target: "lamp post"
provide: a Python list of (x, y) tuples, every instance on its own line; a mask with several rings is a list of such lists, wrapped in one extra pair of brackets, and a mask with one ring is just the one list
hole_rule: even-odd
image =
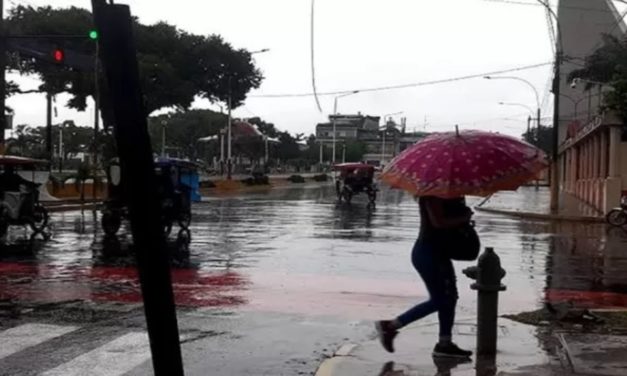
[[(574, 78), (571, 83), (571, 88), (576, 88), (579, 83), (583, 82), (590, 85), (594, 85), (598, 86), (598, 93), (595, 95), (598, 96), (598, 106), (600, 107), (602, 103), (603, 86), (607, 83), (580, 78)], [(588, 99), (589, 103), (588, 104), (588, 118), (592, 117), (591, 116), (591, 101), (592, 95), (589, 94), (587, 97), (582, 98), (578, 101), (574, 101), (573, 99), (566, 95), (560, 94), (560, 95), (569, 99), (574, 103), (575, 107), (575, 116), (577, 109), (577, 104), (584, 99)]]
[(167, 120), (163, 119), (161, 122), (162, 128), (162, 138), (161, 157), (164, 158), (166, 157), (166, 132)]
[(59, 172), (61, 175), (63, 168), (64, 155), (63, 148), (63, 131), (64, 123), (59, 124)]
[(333, 134), (332, 141), (332, 165), (334, 165), (336, 161), (336, 125), (337, 109), (338, 99), (359, 93), (359, 91), (358, 90), (350, 92), (335, 97), (334, 101), (334, 105), (332, 123)]

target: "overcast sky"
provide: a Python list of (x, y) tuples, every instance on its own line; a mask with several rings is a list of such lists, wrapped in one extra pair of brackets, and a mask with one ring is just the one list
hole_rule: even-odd
[[(456, 77), (551, 62), (553, 56), (543, 7), (534, 5), (535, 0), (519, 0), (522, 4), (484, 0), (316, 0), (315, 63), (318, 92), (323, 92), (397, 85)], [(235, 47), (253, 50), (269, 48), (269, 52), (255, 55), (255, 60), (265, 77), (260, 89), (251, 92), (245, 104), (233, 113), (238, 117), (259, 116), (290, 132), (312, 133), (316, 123), (323, 121), (333, 110), (333, 96), (320, 96), (323, 113), (319, 111), (313, 97), (287, 98), (261, 98), (252, 96), (312, 92), (310, 57), (310, 0), (176, 0), (121, 0), (115, 2), (131, 4), (131, 12), (145, 24), (164, 20), (190, 32), (201, 34), (220, 34)], [(488, 80), (477, 78), (449, 83), (394, 90), (360, 93), (338, 100), (338, 112), (382, 115), (403, 111), (410, 129), (433, 131), (451, 130), (457, 123), (463, 128), (475, 128), (519, 135), (526, 129), (527, 110), (523, 107), (498, 105), (499, 102), (513, 102), (535, 107), (535, 97), (532, 90), (523, 83), (510, 80)], [(43, 125), (45, 121), (45, 99), (39, 95), (24, 95), (8, 99), (8, 105), (16, 110), (15, 124)], [(540, 67), (508, 74), (527, 79), (536, 87), (543, 102), (544, 116), (550, 116), (549, 83), (552, 67), (545, 65)], [(55, 123), (72, 118), (82, 125), (92, 124), (93, 107), (80, 114), (63, 108), (66, 98), (59, 96)], [(90, 6), (90, 0), (54, 0), (54, 6)], [(46, 5), (52, 2), (43, 0), (7, 0), (4, 4)], [(36, 87), (37, 81), (20, 78), (23, 88)], [(208, 103), (198, 100), (194, 107), (210, 107)]]

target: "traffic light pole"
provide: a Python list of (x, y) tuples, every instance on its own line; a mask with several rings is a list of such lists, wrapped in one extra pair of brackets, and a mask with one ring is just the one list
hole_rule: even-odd
[(94, 85), (95, 89), (93, 99), (94, 97), (94, 125), (93, 148), (93, 163), (92, 170), (93, 168), (94, 177), (92, 187), (92, 192), (94, 201), (97, 197), (97, 187), (95, 175), (97, 174), (99, 163), (99, 150), (98, 146), (99, 136), (99, 125), (100, 120), (99, 105), (99, 70), (100, 66), (99, 61), (99, 50), (100, 48), (99, 43), (96, 43), (96, 49), (94, 67), (95, 65), (94, 74)]
[(52, 169), (53, 154), (52, 135), (52, 96), (50, 92), (46, 92), (46, 154), (49, 159), (50, 163), (49, 167)]
[(180, 376), (184, 375), (168, 255), (161, 222), (161, 206), (156, 189), (157, 181), (155, 174), (152, 148), (148, 131), (147, 116), (140, 85), (139, 71), (131, 11), (127, 5), (106, 4), (105, 0), (92, 0), (95, 25), (99, 35), (100, 51), (108, 98), (111, 102), (115, 138), (120, 162), (125, 201), (127, 201), (143, 299), (148, 334), (152, 356), (153, 371), (156, 376)]

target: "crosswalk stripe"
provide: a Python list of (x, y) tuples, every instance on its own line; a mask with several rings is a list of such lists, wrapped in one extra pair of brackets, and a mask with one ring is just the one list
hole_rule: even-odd
[(0, 332), (0, 359), (4, 358), (10, 355), (68, 333), (69, 333), (79, 328), (72, 326), (63, 326), (47, 324), (33, 323), (29, 323), (8, 329)]
[(81, 376), (85, 375), (96, 376), (112, 376), (125, 374), (142, 363), (150, 358), (150, 354), (147, 334), (143, 332), (134, 332), (126, 334), (95, 349), (77, 357), (70, 361), (60, 365), (41, 374), (41, 376)]

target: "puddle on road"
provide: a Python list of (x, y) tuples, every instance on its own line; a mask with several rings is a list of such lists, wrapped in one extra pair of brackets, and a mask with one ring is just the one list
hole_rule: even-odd
[[(188, 252), (176, 252), (177, 244), (172, 241), (174, 287), (178, 304), (193, 306), (255, 307), (259, 309), (354, 316), (364, 315), (364, 310), (392, 312), (405, 308), (412, 302), (424, 298), (426, 292), (409, 261), (410, 251), (418, 231), (419, 221), (417, 206), (413, 200), (397, 191), (382, 190), (376, 209), (367, 209), (365, 200), (357, 196), (351, 206), (336, 205), (333, 189), (294, 189), (207, 201), (194, 206), (192, 241)], [(536, 308), (546, 301), (572, 300), (575, 304), (598, 308), (624, 306), (627, 300), (627, 234), (619, 231), (608, 233), (603, 225), (532, 222), (478, 213), (476, 221), (483, 245), (495, 247), (508, 274), (504, 282), (509, 288), (502, 296), (502, 313), (513, 313)], [(41, 301), (81, 299), (100, 301), (139, 301), (140, 295), (128, 235), (121, 234), (117, 242), (104, 242), (97, 217), (92, 212), (54, 213), (51, 219), (53, 228), (50, 240), (23, 241), (24, 231), (13, 231), (7, 244), (0, 249), (0, 299), (8, 298)], [(467, 288), (470, 282), (458, 271), (469, 263), (459, 263), (457, 267), (460, 287), (460, 306), (469, 312), (474, 310), (474, 292)], [(521, 202), (533, 201), (534, 190), (523, 190)]]

